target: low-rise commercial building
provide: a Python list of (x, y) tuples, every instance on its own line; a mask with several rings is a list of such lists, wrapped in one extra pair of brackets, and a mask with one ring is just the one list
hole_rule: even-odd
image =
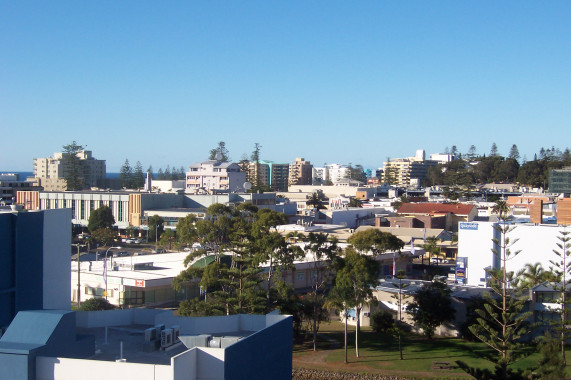
[[(260, 208), (267, 208), (275, 210), (276, 198), (276, 193), (237, 193), (205, 194), (157, 193), (130, 191), (66, 191), (56, 192), (34, 191), (18, 191), (16, 202), (29, 210), (71, 209), (72, 223), (78, 226), (87, 227), (90, 214), (104, 204), (110, 208), (115, 219), (115, 225), (118, 229), (123, 230), (129, 227), (135, 227), (141, 230), (146, 230), (148, 218), (156, 214), (169, 213), (170, 220), (169, 225), (174, 228), (179, 219), (189, 214), (196, 214), (215, 203), (221, 203), (230, 206), (245, 202), (249, 202)], [(154, 214), (153, 210), (158, 210)]]
[[(500, 256), (494, 254), (492, 250), (501, 251), (497, 242), (502, 240), (499, 229), (503, 224), (491, 222), (460, 222), (458, 240), (458, 259), (463, 261), (465, 266), (464, 270), (466, 284), (474, 286), (486, 286), (489, 277), (487, 269), (501, 268)], [(536, 225), (529, 223), (523, 224), (509, 224), (510, 228), (508, 234), (509, 240), (513, 243), (509, 248), (513, 255), (507, 263), (507, 270), (516, 273), (525, 268), (525, 264), (533, 264), (540, 263), (546, 271), (552, 266), (551, 261), (559, 260), (553, 251), (558, 249), (557, 244), (565, 227), (554, 225)], [(519, 252), (516, 256), (515, 252)]]

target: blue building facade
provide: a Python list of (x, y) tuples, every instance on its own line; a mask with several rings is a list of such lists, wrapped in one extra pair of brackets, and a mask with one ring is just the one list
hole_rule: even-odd
[(71, 214), (69, 209), (53, 210), (26, 212), (8, 212), (0, 213), (0, 327), (7, 327), (19, 311), (30, 310), (55, 309), (70, 310), (70, 255), (71, 233)]

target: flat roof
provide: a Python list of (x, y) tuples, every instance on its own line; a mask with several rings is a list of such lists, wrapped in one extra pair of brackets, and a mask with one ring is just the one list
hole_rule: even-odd
[[(145, 330), (155, 326), (138, 324), (117, 326), (91, 328), (83, 328), (79, 327), (75, 330), (78, 334), (95, 336), (96, 353), (88, 359), (92, 360), (107, 361), (115, 361), (121, 358), (121, 349), (122, 351), (122, 358), (129, 362), (136, 363), (160, 365), (171, 365), (171, 358), (184, 352), (189, 349), (181, 342), (176, 343), (164, 350), (156, 350), (152, 351), (144, 349), (145, 339)], [(254, 333), (254, 331), (234, 331), (225, 333), (211, 333), (206, 332), (200, 333), (219, 337), (223, 336), (242, 337), (248, 336)], [(167, 329), (172, 326), (166, 326)]]

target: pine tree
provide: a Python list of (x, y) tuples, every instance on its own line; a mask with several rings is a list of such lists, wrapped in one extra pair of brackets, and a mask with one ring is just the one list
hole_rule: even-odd
[(210, 150), (209, 155), (209, 160), (216, 160), (218, 157), (220, 162), (228, 162), (230, 161), (229, 152), (226, 147), (226, 145), (224, 141), (219, 141), (217, 147)]
[[(488, 292), (484, 293), (484, 308), (475, 310), (479, 317), (476, 324), (468, 327), (470, 331), (478, 339), (494, 350), (495, 355), (488, 357), (495, 365), (494, 377), (498, 379), (508, 379), (518, 375), (507, 367), (530, 353), (524, 351), (520, 339), (531, 331), (532, 326), (525, 322), (533, 313), (523, 311), (526, 299), (515, 285), (517, 280), (513, 272), (508, 270), (507, 265), (508, 261), (517, 255), (520, 251), (512, 251), (511, 246), (517, 241), (510, 241), (510, 233), (515, 227), (506, 223), (508, 215), (508, 208), (505, 203), (500, 201), (494, 207), (493, 211), (498, 213), (500, 221), (494, 227), (500, 238), (493, 238), (494, 246), (493, 253), (500, 261), (501, 267), (487, 270), (489, 286), (492, 294)], [(485, 378), (492, 375), (487, 371), (475, 369), (463, 363), (458, 363), (462, 368), (472, 375), (478, 378)]]
[(571, 253), (571, 238), (567, 229), (563, 229), (558, 237), (559, 243), (556, 244), (559, 249), (552, 250), (559, 259), (555, 261), (549, 261), (552, 265), (550, 269), (553, 274), (558, 277), (558, 282), (554, 285), (554, 289), (560, 292), (560, 297), (558, 301), (560, 305), (559, 314), (560, 312), (560, 320), (553, 323), (552, 328), (557, 335), (561, 350), (561, 359), (563, 364), (566, 365), (566, 361), (565, 350), (566, 342), (571, 336), (568, 326), (567, 319), (568, 304), (571, 302), (567, 299), (566, 291), (571, 283), (571, 261), (569, 257)]
[(251, 155), (251, 159), (255, 164), (256, 165), (255, 172), (254, 185), (256, 189), (259, 189), (261, 184), (260, 179), (260, 163), (259, 165), (260, 158), (260, 154), (261, 146), (259, 143), (255, 143), (255, 147)]
[(145, 175), (143, 172), (142, 164), (138, 161), (137, 161), (133, 175), (133, 187), (139, 189), (144, 187), (145, 181)]
[(515, 159), (513, 160), (519, 161), (520, 157), (519, 151), (517, 145), (515, 144), (513, 144), (511, 148), (509, 153), (508, 158)]
[(80, 160), (76, 155), (85, 148), (74, 141), (70, 144), (63, 146), (62, 162), (64, 177), (66, 184), (66, 190), (73, 191), (82, 190), (84, 186), (84, 179), (82, 173), (82, 166)]
[(475, 145), (471, 145), (468, 151), (467, 155), (466, 155), (469, 160), (474, 160), (476, 158), (477, 154)]
[(490, 153), (490, 157), (493, 157), (498, 156), (498, 149), (496, 143), (494, 142), (491, 147)]
[(128, 159), (126, 159), (123, 165), (120, 170), (120, 178), (121, 186), (125, 188), (133, 188), (133, 171), (132, 167), (131, 167)]

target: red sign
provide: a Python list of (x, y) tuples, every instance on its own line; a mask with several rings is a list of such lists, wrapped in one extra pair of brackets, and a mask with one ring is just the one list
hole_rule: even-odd
[(138, 287), (145, 287), (145, 280), (135, 280), (135, 286)]

